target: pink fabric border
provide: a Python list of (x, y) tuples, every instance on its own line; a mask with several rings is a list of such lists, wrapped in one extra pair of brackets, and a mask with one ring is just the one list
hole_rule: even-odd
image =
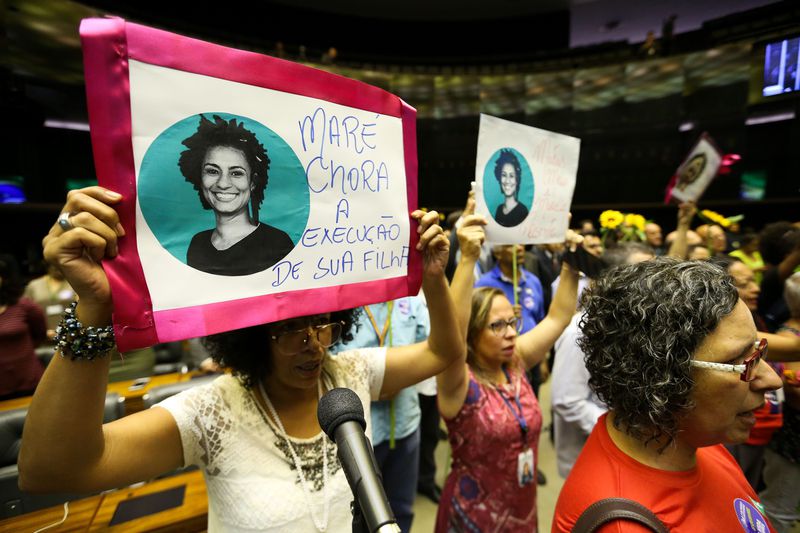
[[(416, 139), (416, 110), (400, 99), (402, 105), (401, 114), (403, 129), (404, 154), (407, 180), (407, 204), (410, 211), (417, 209), (418, 187), (418, 165)], [(422, 257), (420, 253), (416, 253), (416, 246), (419, 240), (417, 231), (418, 223), (412, 218), (410, 228), (410, 246), (408, 270), (408, 294), (416, 295), (420, 289), (422, 281)], [(375, 300), (379, 302), (388, 300)]]
[(303, 290), (184, 308), (154, 312), (138, 254), (135, 231), (135, 179), (132, 148), (128, 64), (129, 57), (143, 62), (285, 92), (317, 98), (347, 106), (401, 118), (409, 210), (417, 208), (416, 111), (393, 94), (360, 82), (290, 62), (254, 53), (232, 49), (115, 19), (85, 19), (81, 25), (92, 140), (99, 183), (124, 195), (118, 210), (127, 234), (120, 242), (120, 256), (104, 263), (115, 300), (114, 325), (120, 350), (125, 351), (155, 344), (210, 334), (303, 315), (328, 312), (392, 299), (419, 292), (422, 276), (422, 257), (414, 250), (418, 240), (415, 221), (411, 223), (408, 276), (319, 289)]
[[(386, 279), (319, 289), (302, 290), (171, 310), (155, 311), (154, 316), (160, 342), (167, 342), (212, 334), (265, 323), (285, 318), (330, 312), (375, 302), (391, 300), (408, 294), (408, 279), (404, 277)], [(246, 305), (247, 313), (241, 313)], [(357, 301), (358, 305), (353, 305), (352, 301)]]
[(80, 29), (83, 48), (90, 129), (96, 170), (99, 184), (123, 194), (123, 201), (115, 206), (127, 235), (119, 240), (119, 254), (115, 259), (104, 261), (104, 268), (109, 279), (115, 303), (113, 321), (120, 350), (125, 351), (138, 347), (150, 346), (158, 342), (152, 314), (152, 303), (138, 254), (135, 226), (136, 189), (132, 146), (127, 47), (125, 35), (125, 22), (121, 19), (87, 19), (82, 21)]

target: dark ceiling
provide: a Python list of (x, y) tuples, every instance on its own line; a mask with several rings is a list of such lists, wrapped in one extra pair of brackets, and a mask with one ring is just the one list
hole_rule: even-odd
[(418, 21), (452, 21), (505, 19), (519, 17), (527, 17), (539, 14), (561, 11), (568, 11), (572, 5), (589, 3), (597, 0), (497, 0), (490, 2), (483, 0), (386, 0), (338, 0), (334, 2), (315, 0), (275, 0), (271, 3), (306, 11), (368, 19)]
[[(767, 3), (772, 0), (679, 0), (644, 2), (633, 0), (380, 0), (275, 0), (254, 2), (242, 0), (208, 3), (180, 0), (159, 3), (133, 0), (87, 0), (84, 4), (63, 0), (6, 0), (0, 14), (0, 23), (7, 46), (0, 46), (0, 61), (15, 74), (25, 78), (77, 85), (83, 83), (78, 26), (82, 18), (110, 14), (164, 29), (223, 44), (270, 53), (280, 41), (291, 57), (299, 57), (301, 44), (309, 61), (315, 61), (332, 45), (338, 49), (340, 62), (359, 64), (433, 65), (500, 64), (536, 59), (570, 47), (571, 42), (643, 41), (646, 27), (658, 30), (663, 19), (674, 13), (678, 15), (677, 32), (696, 29), (703, 21)], [(580, 40), (570, 33), (580, 32)]]
[[(678, 15), (677, 32), (695, 29), (706, 20), (751, 6), (763, 5), (771, 0), (689, 0), (653, 1), (644, 9), (640, 0), (388, 0), (361, 0), (276, 0), (253, 2), (234, 0), (202, 6), (196, 1), (177, 0), (159, 3), (130, 0), (86, 0), (88, 5), (66, 0), (6, 0), (0, 13), (0, 104), (4, 110), (34, 108), (52, 118), (85, 122), (86, 112), (83, 91), (83, 69), (78, 28), (82, 18), (113, 15), (156, 27), (234, 47), (274, 54), (277, 42), (283, 42), (288, 58), (300, 58), (302, 44), (307, 61), (316, 62), (331, 45), (339, 50), (337, 64), (363, 70), (382, 63), (378, 70), (396, 67), (434, 69), (463, 65), (495, 66), (527, 63), (568, 53), (574, 28), (582, 28), (580, 42), (596, 39), (616, 40), (615, 47), (642, 36), (641, 28), (657, 26), (675, 9)], [(591, 36), (594, 27), (601, 33)]]

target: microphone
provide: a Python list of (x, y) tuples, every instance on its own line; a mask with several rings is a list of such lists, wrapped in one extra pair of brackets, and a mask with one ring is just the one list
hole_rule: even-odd
[[(372, 447), (364, 432), (366, 425), (362, 403), (354, 391), (346, 388), (334, 388), (323, 396), (319, 401), (317, 415), (320, 427), (337, 446), (337, 454), (356, 501), (356, 506), (360, 508), (369, 533), (392, 533), (401, 531), (386, 498)], [(354, 508), (354, 531), (356, 531), (357, 514)]]

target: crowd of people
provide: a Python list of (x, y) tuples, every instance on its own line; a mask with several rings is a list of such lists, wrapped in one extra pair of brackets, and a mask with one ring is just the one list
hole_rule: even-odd
[[(551, 409), (558, 473), (566, 479), (553, 518), (553, 531), (579, 531), (592, 505), (610, 498), (633, 500), (673, 531), (788, 531), (800, 517), (800, 379), (800, 242), (800, 225), (777, 221), (757, 230), (698, 223), (693, 203), (677, 207), (675, 230), (665, 236), (660, 225), (648, 221), (639, 232), (624, 232), (624, 225), (596, 230), (597, 220), (581, 221), (558, 243), (531, 246), (486, 244), (485, 217), (474, 213), (474, 199), (443, 223), (436, 212), (415, 211), (424, 263), (423, 292), (418, 296), (212, 335), (202, 341), (221, 376), (143, 411), (102, 425), (102, 402), (109, 374), (111, 344), (86, 349), (82, 336), (108, 332), (112, 308), (109, 282), (98, 260), (117, 255), (117, 240), (125, 238), (114, 207), (122, 197), (98, 186), (71, 193), (63, 209), (68, 224), (56, 223), (43, 243), (48, 274), (25, 285), (13, 257), (0, 257), (0, 399), (33, 394), (18, 463), (22, 490), (89, 492), (124, 486), (193, 464), (203, 469), (209, 494), (209, 531), (350, 531), (350, 491), (332, 442), (321, 432), (315, 415), (319, 397), (334, 387), (351, 387), (362, 401), (387, 496), (402, 531), (411, 530), (415, 494), (419, 491), (439, 503), (435, 531), (537, 531), (537, 489), (547, 482), (538, 467), (544, 409)], [(443, 488), (435, 486), (433, 453), (443, 424), (453, 458)], [(550, 379), (552, 405), (539, 405), (539, 386)], [(600, 531), (640, 531), (628, 522), (615, 522)], [(37, 358), (37, 345), (53, 346), (61, 356)]]

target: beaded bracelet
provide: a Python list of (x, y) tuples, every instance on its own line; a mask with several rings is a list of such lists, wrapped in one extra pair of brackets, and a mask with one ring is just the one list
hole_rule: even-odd
[(77, 318), (75, 313), (77, 302), (73, 303), (66, 309), (60, 323), (56, 329), (56, 334), (54, 338), (56, 347), (64, 358), (68, 356), (73, 360), (80, 359), (91, 360), (106, 355), (115, 345), (115, 338), (112, 326), (98, 327), (84, 327)]

